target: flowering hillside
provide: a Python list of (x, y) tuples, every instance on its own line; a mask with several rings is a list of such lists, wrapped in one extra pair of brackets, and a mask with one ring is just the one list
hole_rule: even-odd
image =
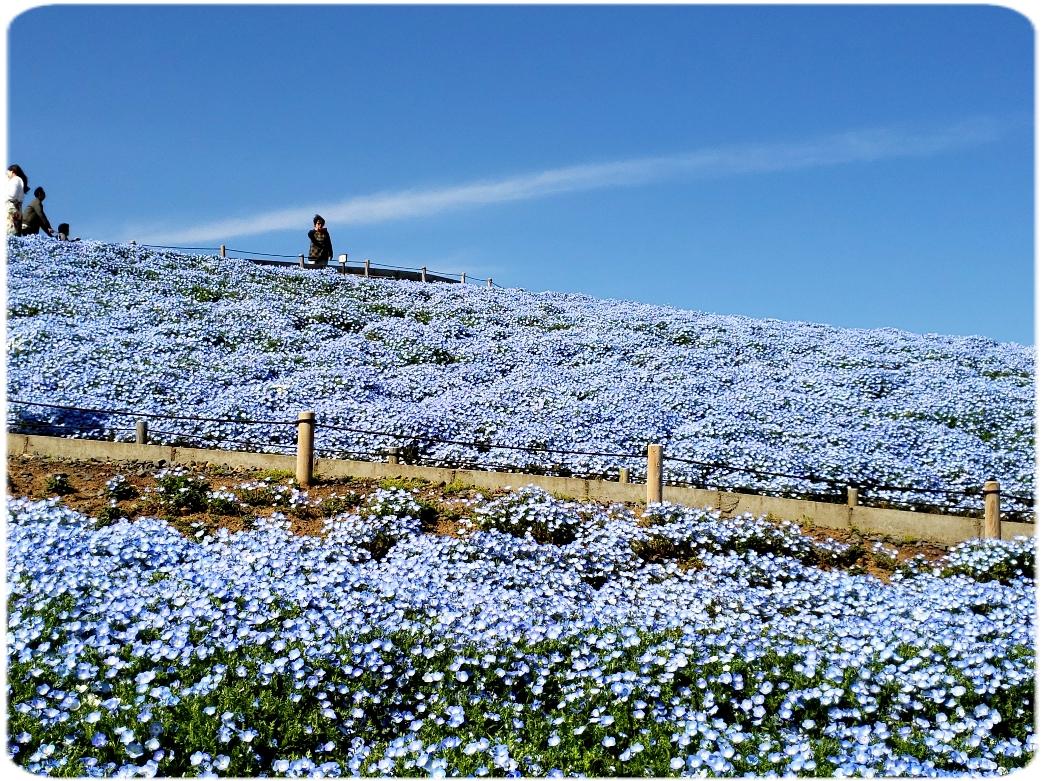
[[(215, 420), (153, 420), (152, 441), (277, 451), (294, 442), (294, 427), (221, 421), (292, 421), (303, 408), (317, 410), (319, 454), (379, 459), (385, 447), (408, 445), (421, 463), (462, 464), (613, 476), (625, 465), (638, 480), (646, 442), (664, 443), (666, 478), (674, 481), (785, 494), (837, 494), (848, 482), (861, 485), (903, 488), (875, 494), (889, 501), (979, 508), (982, 481), (996, 477), (1008, 495), (1033, 495), (1033, 349), (974, 337), (919, 335), (893, 330), (861, 330), (709, 314), (583, 296), (457, 285), (370, 280), (323, 271), (258, 267), (246, 261), (92, 242), (59, 243), (43, 238), (8, 240), (8, 396), (25, 401), (100, 410), (117, 409)], [(13, 405), (8, 426), (27, 431), (131, 440), (132, 416)]]
[[(255, 519), (241, 531), (205, 529), (185, 537), (164, 519), (87, 518), (54, 500), (11, 500), (8, 509), (8, 659), (9, 749), (16, 762), (35, 774), (107, 776), (261, 775), (494, 776), (844, 775), (873, 776), (997, 775), (1026, 765), (1033, 755), (1034, 541), (966, 542), (932, 565), (909, 559), (887, 583), (843, 570), (847, 546), (808, 539), (796, 527), (663, 504), (637, 519), (626, 507), (564, 502), (532, 487), (493, 499), (474, 495), (456, 537), (425, 532), (423, 506), (407, 491), (384, 487), (350, 510), (326, 517), (322, 536), (293, 536), (282, 513)], [(191, 496), (225, 513), (254, 501), (256, 482), (205, 493), (205, 484), (189, 473), (166, 472), (152, 501), (177, 522)], [(268, 502), (281, 498), (288, 513), (312, 500), (303, 492), (287, 495), (268, 485)], [(107, 484), (113, 508), (133, 493), (119, 475)]]

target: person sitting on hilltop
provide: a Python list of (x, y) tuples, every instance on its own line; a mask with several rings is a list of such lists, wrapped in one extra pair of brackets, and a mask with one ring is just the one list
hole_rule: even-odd
[(60, 241), (68, 241), (73, 242), (80, 241), (80, 237), (70, 238), (70, 227), (68, 223), (62, 223), (58, 225), (57, 239)]
[(7, 235), (21, 236), (22, 228), (22, 217), (21, 213), (24, 196), (27, 188), (28, 179), (21, 167), (17, 164), (13, 164), (8, 167), (7, 176), (8, 180), (7, 199), (7, 214), (6, 229)]
[(324, 218), (316, 214), (313, 219), (314, 229), (308, 232), (308, 237), (310, 240), (309, 260), (313, 261), (330, 261), (333, 257), (333, 252), (330, 235), (326, 229)]
[(54, 232), (44, 211), (43, 204), (46, 194), (42, 187), (37, 187), (33, 192), (34, 198), (26, 208), (22, 216), (22, 235), (37, 235), (42, 228), (48, 235), (54, 237)]

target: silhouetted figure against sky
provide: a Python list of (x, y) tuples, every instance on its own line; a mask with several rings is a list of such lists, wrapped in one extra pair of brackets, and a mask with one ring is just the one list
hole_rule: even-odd
[(25, 209), (22, 216), (22, 235), (37, 235), (41, 229), (50, 236), (54, 236), (54, 232), (44, 211), (43, 204), (46, 194), (42, 187), (37, 187), (33, 192), (34, 198)]
[(72, 241), (70, 242), (80, 241), (80, 237), (70, 238), (70, 227), (68, 223), (62, 223), (58, 226), (56, 238), (60, 241)]

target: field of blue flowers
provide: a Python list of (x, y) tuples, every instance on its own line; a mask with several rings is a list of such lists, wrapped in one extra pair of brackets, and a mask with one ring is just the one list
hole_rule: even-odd
[[(1033, 752), (1034, 540), (964, 542), (939, 561), (904, 560), (887, 582), (848, 570), (849, 546), (806, 538), (795, 525), (663, 504), (638, 516), (624, 506), (563, 501), (531, 486), (496, 497), (470, 496), (457, 535), (430, 534), (422, 501), (409, 490), (381, 487), (349, 510), (326, 516), (320, 536), (291, 535), (283, 512), (253, 518), (240, 532), (202, 526), (186, 535), (161, 518), (87, 517), (53, 500), (11, 499), (8, 505), (8, 742), (14, 761), (36, 774), (104, 776), (375, 775), (379, 776), (994, 775), (1025, 766)], [(200, 478), (182, 470), (162, 472), (149, 502), (174, 519), (195, 501), (226, 514), (265, 501), (292, 511), (313, 502), (306, 492), (253, 481), (213, 490)], [(106, 484), (113, 508), (133, 493), (119, 474)]]
[[(294, 420), (301, 409), (315, 408), (322, 423), (316, 444), (321, 455), (379, 458), (388, 445), (413, 445), (422, 462), (616, 476), (623, 465), (639, 480), (644, 461), (608, 455), (561, 455), (500, 448), (495, 445), (639, 456), (648, 441), (665, 445), (667, 480), (788, 495), (819, 493), (822, 484), (803, 477), (909, 488), (883, 497), (896, 503), (960, 505), (979, 512), (982, 481), (996, 477), (1007, 495), (1034, 495), (1034, 349), (970, 336), (919, 335), (895, 330), (851, 330), (813, 324), (716, 315), (574, 295), (456, 285), (371, 280), (322, 271), (260, 267), (238, 260), (126, 245), (54, 242), (45, 237), (8, 240), (8, 395), (24, 401), (240, 421)], [(294, 427), (208, 421), (153, 420), (152, 441), (222, 447), (285, 450), (295, 441)], [(134, 417), (15, 405), (10, 408), (8, 427), (98, 438), (133, 439)], [(761, 474), (698, 466), (719, 463)], [(927, 492), (968, 492), (961, 498)]]
[[(8, 749), (15, 763), (36, 774), (74, 776), (744, 776), (997, 775), (1025, 766), (1034, 753), (1035, 542), (1028, 539), (965, 542), (939, 561), (901, 560), (882, 544), (871, 550), (892, 574), (887, 582), (850, 568), (851, 548), (805, 536), (795, 524), (662, 504), (646, 510), (561, 500), (531, 486), (500, 496), (469, 495), (455, 534), (433, 533), (421, 496), (399, 487), (323, 504), (296, 488), (249, 482), (214, 490), (188, 471), (160, 472), (148, 515), (120, 517), (133, 491), (122, 475), (107, 482), (108, 509), (89, 517), (55, 499), (8, 499)], [(567, 295), (359, 279), (125, 246), (18, 239), (9, 241), (8, 394), (38, 403), (245, 420), (292, 418), (304, 407), (345, 428), (425, 435), (424, 457), (524, 467), (533, 454), (431, 441), (437, 439), (625, 452), (657, 440), (674, 455), (791, 472), (877, 479), (922, 488), (977, 487), (983, 476), (998, 476), (1008, 490), (1033, 493), (1033, 352), (976, 338), (926, 336), (716, 316)], [(133, 417), (11, 405), (9, 427), (50, 426), (74, 435), (130, 439)], [(291, 442), (294, 430), (170, 419), (154, 437), (220, 444), (260, 438), (270, 450)], [(374, 453), (394, 439), (328, 427), (318, 434), (324, 451)], [(245, 515), (240, 532), (181, 521), (197, 511)], [(312, 504), (323, 533), (291, 535), (288, 515)], [(760, 476), (757, 489), (789, 494), (807, 487), (792, 478)], [(617, 470), (616, 461), (585, 455), (570, 464), (577, 471)], [(676, 479), (706, 479), (676, 460), (668, 466)], [(285, 509), (248, 517), (259, 502)], [(711, 478), (723, 484), (751, 476), (722, 473)]]

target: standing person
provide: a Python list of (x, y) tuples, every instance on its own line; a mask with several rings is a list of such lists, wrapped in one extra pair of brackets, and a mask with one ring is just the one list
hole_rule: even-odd
[(22, 225), (22, 205), (25, 193), (27, 191), (28, 179), (26, 175), (19, 165), (13, 164), (7, 168), (7, 225), (6, 229), (7, 235), (21, 235)]
[(308, 237), (310, 240), (309, 259), (312, 261), (330, 261), (333, 257), (333, 252), (330, 235), (326, 229), (324, 218), (316, 214), (313, 219), (314, 229), (308, 232)]
[(42, 187), (36, 187), (33, 193), (35, 197), (25, 209), (22, 220), (22, 235), (37, 235), (41, 228), (50, 236), (54, 237), (54, 232), (44, 211), (43, 204), (46, 194)]

